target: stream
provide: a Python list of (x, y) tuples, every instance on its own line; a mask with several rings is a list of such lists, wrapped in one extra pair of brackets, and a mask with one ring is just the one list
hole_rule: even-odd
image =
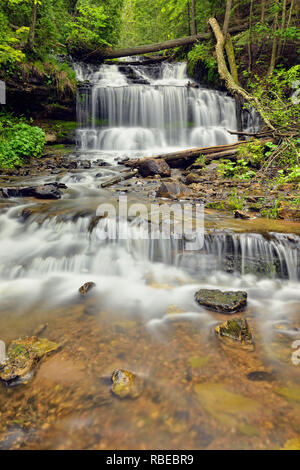
[[(28, 384), (0, 389), (0, 449), (280, 449), (300, 439), (300, 366), (293, 362), (294, 344), (300, 337), (300, 247), (299, 224), (272, 224), (265, 220), (263, 229), (248, 230), (247, 221), (240, 221), (238, 227), (228, 214), (205, 209), (204, 231), (197, 250), (187, 250), (186, 240), (163, 236), (153, 239), (147, 237), (150, 221), (137, 216), (124, 219), (97, 216), (99, 206), (105, 204), (118, 207), (119, 196), (126, 196), (129, 206), (143, 203), (145, 207), (165, 203), (155, 197), (155, 182), (134, 177), (108, 188), (101, 187), (102, 183), (125, 171), (123, 160), (195, 147), (235, 143), (237, 138), (226, 131), (237, 129), (235, 101), (224, 93), (193, 85), (187, 76), (186, 63), (130, 66), (124, 60), (124, 65), (89, 66), (78, 63), (74, 65), (78, 78), (82, 83), (78, 95), (78, 122), (76, 150), (67, 158), (84, 164), (78, 169), (65, 171), (61, 176), (42, 175), (13, 182), (20, 185), (60, 182), (68, 187), (58, 201), (13, 198), (0, 202), (0, 339), (6, 343), (22, 336), (30, 336), (41, 324), (45, 330), (43, 336), (61, 345), (60, 351), (41, 362), (34, 377)], [(199, 289), (244, 290), (248, 293), (248, 308), (240, 316), (247, 318), (255, 339), (255, 351), (248, 351), (238, 344), (228, 347), (213, 334), (214, 327), (229, 319), (228, 315), (207, 311), (195, 302), (194, 295)], [(145, 388), (138, 399), (120, 399), (111, 393), (111, 374), (116, 369), (128, 370), (143, 378)], [(244, 130), (256, 130), (259, 123), (254, 113), (245, 112), (243, 116)], [(96, 285), (84, 299), (77, 290), (87, 281)], [(127, 235), (122, 238), (120, 232), (125, 226)]]

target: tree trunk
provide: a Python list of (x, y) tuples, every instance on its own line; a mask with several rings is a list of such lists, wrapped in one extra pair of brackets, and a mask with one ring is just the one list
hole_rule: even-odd
[[(281, 27), (281, 32), (284, 33), (286, 28), (285, 27), (286, 19), (287, 1), (288, 0), (283, 0), (282, 12)], [(281, 56), (283, 48), (283, 39), (279, 39), (278, 45), (277, 58), (278, 58)]]
[[(272, 50), (270, 63), (268, 73), (268, 77), (271, 77), (274, 71), (275, 65), (276, 65), (277, 49), (278, 39), (276, 35), (276, 32), (278, 28), (278, 11), (276, 11), (273, 26), (273, 34), (274, 34), (272, 46)], [(276, 4), (278, 5), (278, 0), (276, 0)]]
[(261, 11), (261, 20), (260, 20), (262, 24), (264, 23), (265, 19), (265, 5), (266, 1), (264, 0), (262, 0)]
[[(288, 19), (286, 27), (286, 29), (289, 28), (291, 22), (292, 14), (294, 6), (294, 0), (292, 0), (291, 3), (289, 13)], [(284, 52), (285, 44), (286, 44), (286, 40), (285, 38), (282, 49), (282, 53)]]
[(38, 0), (33, 0), (32, 5), (31, 15), (30, 26), (28, 41), (28, 48), (32, 50), (34, 46), (35, 32), (36, 22), (37, 18)]
[(252, 31), (253, 13), (253, 0), (251, 0), (250, 6), (249, 23), (249, 32), (248, 51), (248, 61), (249, 59), (248, 66), (248, 73), (251, 73), (252, 61)]
[(196, 15), (196, 0), (191, 0), (191, 27), (192, 35), (195, 36), (197, 35)]
[[(188, 149), (186, 150), (164, 154), (152, 157), (147, 157), (142, 159), (130, 160), (124, 162), (124, 165), (129, 167), (134, 168), (141, 164), (144, 161), (155, 159), (163, 159), (173, 168), (187, 167), (197, 159), (200, 155), (204, 155), (206, 163), (212, 160), (231, 157), (234, 158), (237, 154), (239, 147), (246, 144), (246, 142), (238, 142), (236, 143), (209, 147)], [(263, 144), (274, 140), (271, 136), (270, 138), (261, 140), (259, 141)]]
[(237, 67), (236, 65), (234, 49), (230, 34), (228, 32), (227, 34), (225, 46), (227, 56), (231, 74), (236, 84), (239, 84), (238, 77)]
[[(154, 44), (139, 46), (136, 47), (117, 50), (108, 50), (110, 49), (102, 50), (96, 50), (91, 53), (87, 54), (90, 57), (96, 56), (100, 59), (120, 58), (123, 57), (135, 55), (142, 55), (148, 53), (154, 52), (158, 52), (166, 49), (170, 49), (185, 45), (192, 44), (200, 40), (204, 40), (210, 38), (210, 33), (202, 33), (195, 36), (189, 36), (185, 37)], [(230, 28), (230, 32), (237, 33), (245, 30), (249, 26), (245, 25)]]
[(226, 5), (226, 9), (224, 21), (223, 28), (223, 32), (224, 38), (227, 38), (227, 36), (229, 25), (230, 16), (232, 4), (232, 0), (227, 0)]
[(256, 109), (266, 124), (271, 130), (275, 131), (275, 129), (270, 122), (257, 98), (253, 96), (236, 83), (234, 79), (228, 70), (225, 59), (224, 54), (224, 37), (219, 25), (215, 18), (210, 18), (208, 21), (215, 35), (217, 41), (216, 48), (216, 53), (218, 65), (218, 71), (220, 76), (225, 82), (227, 89), (234, 95), (239, 94)]

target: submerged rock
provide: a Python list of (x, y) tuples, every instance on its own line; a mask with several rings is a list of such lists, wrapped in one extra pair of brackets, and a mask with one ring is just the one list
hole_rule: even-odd
[(237, 312), (241, 311), (245, 309), (247, 305), (247, 293), (243, 291), (231, 291), (223, 292), (219, 290), (200, 289), (195, 295), (195, 299), (198, 303), (200, 305), (217, 312), (227, 314), (233, 314)]
[(59, 345), (44, 338), (39, 338), (35, 336), (27, 337), (15, 340), (9, 345), (7, 352), (7, 360), (1, 365), (0, 363), (0, 381), (8, 386), (14, 384), (27, 383), (33, 375), (35, 368), (40, 360), (44, 357), (58, 350), (59, 349)]
[(86, 295), (89, 291), (95, 287), (96, 287), (96, 284), (93, 282), (88, 282), (79, 288), (79, 292), (82, 296), (86, 296)]
[(112, 377), (112, 383), (113, 381), (112, 389), (112, 393), (121, 398), (129, 398), (133, 399), (137, 398), (142, 394), (144, 386), (144, 382), (141, 378), (129, 371), (118, 369), (113, 372)]
[(171, 170), (169, 166), (165, 160), (159, 159), (151, 159), (143, 161), (142, 162), (138, 164), (138, 169), (140, 174), (144, 177), (156, 175), (159, 175), (163, 177), (169, 177), (171, 174)]
[(231, 340), (240, 342), (242, 344), (254, 345), (253, 337), (250, 330), (248, 323), (246, 319), (237, 318), (233, 318), (216, 327), (215, 330), (216, 334), (221, 338), (223, 337), (228, 338)]

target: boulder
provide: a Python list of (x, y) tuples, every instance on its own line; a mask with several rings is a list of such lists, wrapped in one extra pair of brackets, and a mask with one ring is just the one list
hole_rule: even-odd
[(190, 191), (185, 185), (178, 183), (172, 182), (168, 182), (166, 183), (162, 183), (156, 193), (156, 197), (163, 197), (172, 199), (184, 196), (190, 193)]
[(2, 193), (2, 198), (17, 197), (33, 197), (39, 199), (60, 199), (62, 195), (60, 189), (66, 189), (67, 187), (66, 185), (57, 183), (50, 183), (52, 184), (47, 184), (36, 187), (12, 187), (4, 188), (0, 189), (0, 193)]
[(141, 378), (129, 371), (118, 369), (113, 372), (112, 377), (112, 383), (113, 381), (112, 389), (112, 393), (122, 399), (127, 398), (134, 399), (139, 397), (143, 393), (144, 382)]
[(161, 159), (148, 159), (140, 162), (137, 167), (139, 171), (140, 174), (144, 177), (150, 176), (159, 175), (163, 177), (169, 177), (171, 174), (171, 170), (169, 166), (165, 160)]
[(231, 340), (241, 342), (239, 343), (243, 344), (253, 345), (253, 337), (250, 330), (248, 323), (246, 319), (237, 318), (233, 318), (216, 327), (215, 330), (216, 335), (220, 338), (224, 337)]
[(185, 181), (189, 186), (189, 184), (198, 183), (200, 180), (201, 182), (201, 176), (196, 173), (191, 172), (185, 177)]
[(81, 295), (82, 296), (86, 296), (88, 292), (96, 286), (97, 285), (93, 282), (88, 282), (79, 288), (79, 292)]
[(55, 352), (59, 349), (59, 345), (44, 338), (39, 338), (35, 336), (27, 337), (15, 340), (9, 345), (7, 352), (7, 358), (0, 366), (0, 381), (7, 386), (23, 383), (27, 383), (31, 378), (38, 363), (43, 357)]
[(237, 291), (235, 292), (231, 291), (223, 292), (219, 290), (200, 289), (195, 295), (195, 299), (199, 305), (203, 306), (208, 309), (219, 313), (228, 314), (233, 314), (237, 312), (241, 311), (245, 309), (247, 305), (247, 293), (243, 291)]

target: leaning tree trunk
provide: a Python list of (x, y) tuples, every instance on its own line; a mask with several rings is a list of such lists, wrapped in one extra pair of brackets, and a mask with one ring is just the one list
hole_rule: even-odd
[(37, 18), (38, 0), (33, 0), (32, 5), (31, 16), (29, 34), (28, 41), (28, 45), (29, 49), (33, 49), (34, 45), (35, 33), (36, 22)]
[(275, 129), (268, 118), (261, 104), (256, 97), (250, 94), (239, 85), (235, 81), (233, 77), (230, 73), (227, 67), (224, 55), (224, 50), (225, 40), (223, 34), (217, 21), (215, 18), (210, 18), (208, 21), (215, 35), (217, 41), (216, 46), (216, 53), (218, 65), (218, 71), (220, 76), (225, 82), (227, 89), (234, 95), (239, 94), (256, 109), (267, 126), (273, 131), (275, 131)]

